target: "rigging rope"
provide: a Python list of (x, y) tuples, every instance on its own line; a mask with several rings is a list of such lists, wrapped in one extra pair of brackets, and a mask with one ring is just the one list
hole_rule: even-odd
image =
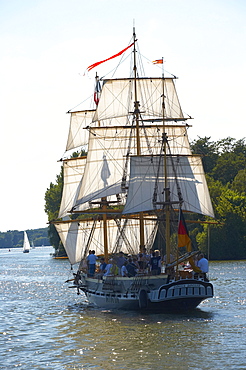
[(125, 234), (125, 230), (129, 220), (127, 219), (124, 220), (124, 223), (122, 227), (121, 228), (121, 224), (120, 219), (114, 219), (116, 224), (118, 228), (119, 234), (118, 239), (117, 239), (115, 244), (114, 253), (121, 251), (117, 249), (119, 249), (119, 245), (121, 248), (121, 242), (124, 241), (128, 250), (129, 253), (134, 254), (135, 252), (133, 248), (131, 246), (128, 239)]

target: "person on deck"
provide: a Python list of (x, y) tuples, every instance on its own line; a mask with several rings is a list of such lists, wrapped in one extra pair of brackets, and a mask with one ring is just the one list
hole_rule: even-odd
[(142, 253), (141, 250), (138, 255), (138, 262), (141, 258), (145, 263), (146, 264), (147, 264), (149, 260), (150, 259), (148, 253), (147, 255), (147, 250), (145, 247), (142, 249)]
[(110, 274), (114, 276), (117, 276), (118, 275), (120, 271), (117, 265), (117, 263), (116, 259), (113, 258), (111, 270), (110, 268)]
[(150, 249), (149, 255), (148, 253), (146, 256), (147, 262), (151, 262), (150, 261), (153, 255), (154, 249)]
[(95, 255), (95, 251), (93, 250), (92, 250), (87, 257), (88, 269), (88, 277), (93, 277), (95, 273), (96, 265), (96, 260), (99, 258)]
[(119, 269), (120, 271), (121, 269), (121, 268), (124, 264), (126, 261), (126, 257), (125, 259), (124, 254), (123, 252), (119, 252), (119, 256), (117, 258), (117, 266)]
[(124, 277), (128, 277), (128, 272), (126, 267), (128, 263), (127, 261), (125, 262), (124, 262), (123, 266), (121, 268), (121, 276)]
[(204, 275), (204, 279), (207, 280), (208, 280), (206, 274), (208, 273), (209, 269), (208, 260), (203, 256), (205, 255), (201, 253), (198, 257), (197, 267), (201, 270)]
[(161, 272), (161, 257), (158, 250), (157, 250), (153, 252), (152, 255), (150, 262), (151, 272), (152, 275), (159, 275)]
[(113, 259), (110, 259), (108, 264), (106, 265), (105, 270), (104, 276), (107, 276), (111, 274), (111, 269), (113, 265), (113, 263), (112, 265)]
[(127, 263), (126, 268), (128, 272), (128, 277), (132, 277), (136, 275), (137, 271), (137, 267), (135, 263), (133, 262), (132, 258), (129, 258), (128, 261), (128, 265)]
[(107, 265), (107, 263), (106, 263), (104, 258), (101, 258), (100, 261), (100, 265), (99, 269), (101, 273), (104, 273), (105, 269)]
[(145, 259), (143, 254), (141, 253), (139, 253), (137, 262), (139, 267), (139, 270), (143, 272), (145, 270), (146, 266), (146, 259)]

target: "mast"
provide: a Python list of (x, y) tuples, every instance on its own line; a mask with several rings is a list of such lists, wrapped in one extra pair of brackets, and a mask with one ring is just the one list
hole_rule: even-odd
[(169, 264), (170, 262), (170, 191), (168, 187), (167, 175), (167, 135), (165, 129), (165, 96), (164, 92), (165, 82), (164, 74), (163, 57), (162, 59), (162, 107), (163, 129), (163, 139), (162, 137), (164, 144), (164, 181), (165, 201), (166, 205), (165, 209), (166, 219), (165, 236), (166, 242), (166, 263)]
[(134, 111), (136, 122), (136, 132), (137, 150), (137, 155), (139, 156), (141, 153), (140, 143), (139, 126), (139, 103), (137, 93), (137, 75), (136, 56), (136, 46), (135, 44), (137, 40), (136, 41), (135, 26), (133, 30), (134, 46), (134, 50), (133, 48), (134, 56), (134, 68), (133, 66), (134, 72), (134, 92), (135, 98), (134, 107)]
[[(141, 155), (140, 139), (139, 126), (139, 112), (140, 114), (139, 107), (140, 105), (138, 100), (137, 91), (137, 76), (136, 55), (136, 40), (137, 42), (135, 31), (135, 26), (133, 29), (133, 35), (134, 47), (133, 51), (134, 55), (134, 68), (133, 66), (134, 74), (134, 93), (135, 97), (134, 106), (134, 113), (136, 121), (136, 134), (137, 152), (137, 156)], [(143, 212), (140, 212), (139, 218), (140, 234), (140, 251), (142, 251), (144, 247), (145, 242), (144, 237), (144, 227)]]
[[(103, 215), (103, 239), (104, 253), (104, 257), (107, 264), (108, 262), (108, 237), (107, 218), (107, 197), (103, 197), (102, 199), (101, 197), (101, 203)], [(99, 100), (99, 99), (98, 95), (95, 95), (96, 94), (98, 94), (99, 90), (98, 92), (99, 77), (96, 72), (95, 80), (96, 86), (94, 95), (94, 100), (97, 107)], [(98, 127), (100, 127), (100, 120), (98, 120)]]
[(104, 211), (103, 216), (103, 227), (104, 245), (104, 257), (107, 264), (108, 262), (108, 237), (107, 220), (107, 212), (106, 214), (107, 208), (107, 198), (105, 197), (103, 198), (102, 199), (102, 210)]

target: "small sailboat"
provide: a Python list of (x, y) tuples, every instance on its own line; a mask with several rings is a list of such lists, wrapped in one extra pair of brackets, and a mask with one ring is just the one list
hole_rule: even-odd
[[(140, 56), (134, 29), (132, 44), (110, 58), (89, 66), (88, 71), (108, 60), (130, 51), (132, 72), (129, 78), (96, 78), (94, 97), (95, 108), (72, 112), (66, 150), (85, 149), (87, 155), (63, 159), (64, 181), (63, 193), (58, 219), (54, 223), (72, 266), (78, 263), (78, 270), (74, 277), (74, 286), (78, 293), (84, 292), (89, 302), (104, 308), (180, 310), (193, 309), (205, 299), (213, 297), (213, 286), (204, 273), (195, 265), (194, 258), (198, 253), (192, 246), (184, 216), (193, 213), (214, 218), (212, 206), (200, 157), (192, 154), (187, 133), (189, 126), (181, 108), (176, 90), (174, 76), (166, 77), (163, 69), (160, 77), (142, 77)], [(145, 266), (137, 269), (134, 276), (122, 276), (119, 270), (111, 268), (105, 273), (96, 272), (91, 274), (87, 267), (89, 250), (94, 250), (96, 255), (102, 255), (109, 267), (123, 254), (127, 256), (126, 266), (135, 257), (145, 258)], [(158, 255), (159, 251), (162, 256), (157, 271), (151, 265), (151, 258)], [(185, 261), (190, 263), (190, 269), (186, 270), (182, 267)], [(163, 59), (158, 59), (153, 63), (163, 65)], [(159, 250), (156, 254), (153, 249)]]
[(24, 231), (24, 235), (23, 246), (23, 253), (29, 253), (29, 252), (31, 248), (30, 244), (26, 231)]

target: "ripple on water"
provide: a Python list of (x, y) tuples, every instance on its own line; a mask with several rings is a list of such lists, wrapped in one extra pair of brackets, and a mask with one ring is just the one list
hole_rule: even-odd
[(70, 267), (67, 261), (50, 259), (50, 251), (44, 248), (32, 250), (28, 257), (21, 253), (15, 252), (15, 258), (10, 259), (8, 253), (0, 254), (1, 261), (0, 302), (0, 340), (1, 350), (0, 369), (8, 369), (19, 368), (23, 370), (38, 369), (66, 370), (97, 369), (103, 370), (120, 369), (144, 370), (167, 369), (213, 369), (230, 368), (241, 369), (246, 368), (245, 354), (246, 315), (245, 304), (246, 290), (244, 282), (246, 277), (246, 262), (215, 262), (210, 264), (211, 270), (210, 274), (215, 288), (215, 297), (202, 303), (198, 309), (186, 314), (146, 314), (137, 312), (115, 311), (98, 309), (87, 304), (85, 297), (76, 295), (73, 289), (68, 289), (64, 282), (69, 276)]

